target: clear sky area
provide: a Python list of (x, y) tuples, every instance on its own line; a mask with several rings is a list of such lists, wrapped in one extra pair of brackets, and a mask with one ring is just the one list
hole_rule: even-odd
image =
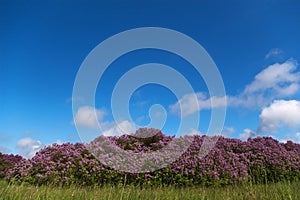
[[(251, 1), (231, 0), (227, 1), (217, 0), (208, 1), (204, 0), (170, 1), (155, 0), (141, 1), (109, 0), (93, 1), (75, 0), (28, 1), (0, 0), (0, 152), (20, 154), (30, 159), (40, 148), (53, 143), (81, 142), (82, 134), (78, 134), (78, 129), (100, 135), (117, 135), (134, 132), (139, 127), (149, 127), (158, 128), (168, 135), (176, 135), (182, 119), (197, 116), (201, 119), (197, 128), (187, 125), (185, 133), (191, 134), (206, 134), (211, 119), (213, 108), (227, 108), (223, 127), (218, 134), (234, 138), (245, 140), (249, 137), (264, 136), (271, 136), (282, 142), (289, 140), (300, 143), (300, 71), (298, 65), (300, 58), (300, 2), (295, 0), (257, 0)], [(93, 49), (109, 38), (125, 31), (145, 27), (156, 27), (181, 33), (199, 43), (212, 59), (219, 72), (226, 92), (225, 96), (212, 96), (204, 79), (188, 60), (172, 52), (151, 48), (140, 49), (121, 55), (110, 64), (102, 75), (96, 88), (94, 105), (84, 104), (84, 99), (73, 97), (75, 79), (84, 61)], [(128, 106), (122, 103), (116, 105), (116, 111), (112, 111), (112, 98), (115, 87), (125, 74), (129, 74), (130, 70), (147, 63), (159, 63), (175, 70), (189, 82), (195, 93), (183, 90), (177, 95), (169, 87), (154, 83), (141, 85), (133, 91), (128, 101)], [(139, 38), (121, 42), (107, 50), (105, 55), (122, 48), (126, 43), (133, 44)], [(175, 77), (166, 72), (165, 77), (179, 87), (183, 87)], [(130, 81), (145, 79), (149, 73), (131, 77)], [(124, 107), (131, 114), (129, 119), (119, 113)], [(219, 102), (225, 98), (226, 105)], [(74, 103), (79, 106), (73, 109)], [(97, 58), (102, 59), (103, 54)], [(121, 91), (126, 91), (126, 86)], [(159, 123), (164, 120), (164, 125)]]

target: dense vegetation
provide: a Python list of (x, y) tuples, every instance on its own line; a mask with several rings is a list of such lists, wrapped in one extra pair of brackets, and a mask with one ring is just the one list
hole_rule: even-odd
[[(55, 144), (46, 147), (41, 150), (31, 159), (25, 159), (19, 156), (0, 154), (0, 164), (1, 172), (0, 177), (4, 177), (8, 182), (15, 183), (27, 183), (41, 185), (85, 185), (92, 186), (109, 184), (117, 186), (121, 185), (156, 186), (165, 186), (169, 185), (176, 186), (215, 186), (250, 183), (274, 183), (280, 181), (288, 181), (299, 180), (300, 176), (300, 144), (294, 143), (290, 141), (286, 143), (281, 143), (270, 137), (265, 137), (249, 138), (246, 142), (236, 139), (232, 139), (220, 137), (215, 146), (206, 156), (202, 158), (199, 153), (200, 148), (206, 136), (189, 136), (190, 140), (192, 137), (192, 143), (181, 157), (167, 167), (151, 172), (145, 173), (127, 173), (110, 168), (91, 154), (86, 145), (79, 143), (74, 144), (66, 143), (61, 145)], [(150, 132), (156, 132), (150, 137), (135, 137), (138, 135), (125, 135), (118, 137), (105, 137), (112, 143), (125, 150), (130, 153), (144, 153), (156, 151), (164, 147), (173, 140), (179, 140), (181, 139), (165, 135), (155, 129), (142, 129), (137, 133)], [(93, 145), (97, 143), (102, 136), (95, 139)]]

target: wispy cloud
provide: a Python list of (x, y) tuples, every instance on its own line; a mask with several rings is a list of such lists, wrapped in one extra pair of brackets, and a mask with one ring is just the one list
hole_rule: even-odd
[(299, 92), (300, 86), (299, 84), (300, 80), (300, 74), (297, 70), (297, 61), (289, 60), (283, 63), (276, 63), (269, 66), (256, 75), (254, 79), (250, 84), (246, 85), (245, 89), (239, 94), (235, 96), (228, 96), (227, 98), (228, 106), (234, 107), (257, 108), (261, 108), (268, 105), (275, 99), (289, 97), (294, 95)]
[(284, 143), (290, 140), (291, 141), (298, 143), (300, 143), (300, 132), (298, 132), (294, 134), (291, 134), (283, 136), (282, 140), (281, 138), (280, 141), (280, 142), (284, 142)]
[(297, 68), (297, 62), (289, 60), (281, 64), (277, 63), (271, 65), (256, 75), (254, 80), (251, 84), (247, 85), (243, 93), (247, 95), (250, 94), (260, 93), (269, 90), (272, 94), (280, 97), (283, 96), (283, 97), (292, 95), (299, 90), (300, 73), (295, 71)]
[(3, 146), (0, 146), (0, 152), (6, 154), (11, 152), (12, 151), (8, 148)]
[(227, 127), (225, 126), (222, 131), (221, 135), (225, 137), (229, 137), (233, 135), (231, 134), (234, 134), (236, 130), (235, 129), (234, 127)]
[(210, 109), (216, 107), (226, 106), (226, 97), (214, 97), (208, 98), (204, 93), (200, 92), (196, 93), (193, 93), (185, 95), (174, 104), (169, 106), (170, 112), (174, 114), (180, 114), (180, 110), (181, 111), (183, 116), (187, 116), (194, 113), (195, 112), (206, 109)]
[(134, 133), (137, 129), (137, 127), (132, 123), (126, 120), (122, 120), (122, 121), (113, 122), (108, 125), (102, 133), (102, 135), (107, 136), (121, 136), (119, 135)]
[(279, 58), (277, 57), (281, 58), (283, 53), (283, 51), (281, 49), (275, 48), (273, 49), (272, 49), (266, 54), (265, 58), (266, 60), (272, 58)]
[(83, 103), (84, 102), (84, 98), (82, 97), (71, 97), (67, 99), (66, 98), (66, 103), (73, 103), (71, 102), (75, 103), (73, 102)]
[[(225, 97), (207, 97), (203, 92), (194, 93), (185, 95), (174, 104), (169, 106), (171, 113), (180, 114), (181, 111), (184, 117), (200, 110), (208, 109), (225, 106), (232, 107), (257, 108), (261, 108), (271, 103), (274, 99), (281, 98), (290, 97), (294, 95), (299, 92), (300, 86), (300, 74), (297, 70), (297, 62), (293, 60), (288, 60), (283, 63), (276, 63), (269, 66), (260, 72), (255, 76), (253, 81), (249, 84), (245, 86), (244, 90), (240, 93), (236, 95), (228, 95)], [(225, 104), (227, 101), (227, 105)]]
[(247, 140), (247, 139), (256, 135), (256, 132), (252, 130), (247, 128), (248, 129), (245, 129), (244, 128), (243, 133), (239, 134), (239, 138), (242, 140)]

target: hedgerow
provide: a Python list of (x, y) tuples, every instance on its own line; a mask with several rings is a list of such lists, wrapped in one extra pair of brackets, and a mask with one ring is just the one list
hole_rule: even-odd
[[(25, 182), (33, 184), (51, 184), (68, 185), (72, 184), (83, 185), (124, 184), (130, 184), (144, 186), (149, 186), (176, 185), (180, 186), (197, 185), (225, 185), (246, 182), (261, 183), (300, 179), (300, 145), (291, 141), (284, 143), (279, 142), (271, 137), (264, 137), (250, 138), (246, 141), (221, 137), (217, 140), (216, 144), (208, 154), (203, 156), (199, 153), (205, 139), (210, 137), (195, 135), (193, 136), (188, 136), (192, 142), (185, 152), (176, 160), (167, 166), (160, 169), (142, 173), (124, 172), (113, 168), (108, 165), (100, 157), (96, 157), (88, 150), (90, 146), (79, 143), (74, 144), (66, 143), (60, 145), (54, 144), (46, 147), (41, 150), (31, 159), (25, 159), (19, 156), (0, 154), (0, 166), (1, 172), (0, 176), (11, 182)], [(156, 129), (140, 129), (138, 132), (132, 135), (115, 136), (105, 137), (109, 142), (131, 154), (138, 153), (147, 155), (149, 153), (159, 151), (168, 145), (172, 141), (179, 141), (183, 138), (177, 138), (173, 136), (167, 136)], [(92, 145), (101, 144), (96, 142), (105, 136), (100, 136), (91, 143)], [(153, 157), (159, 162), (163, 159), (161, 156)], [(134, 167), (139, 165), (133, 162), (127, 164)], [(96, 150), (101, 151), (102, 147), (100, 145)], [(148, 133), (151, 137), (146, 137)]]

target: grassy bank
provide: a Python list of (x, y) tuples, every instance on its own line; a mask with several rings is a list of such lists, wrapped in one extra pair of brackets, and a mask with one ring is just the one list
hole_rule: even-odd
[(289, 183), (273, 183), (265, 185), (249, 185), (229, 186), (217, 188), (209, 187), (210, 188), (199, 187), (177, 188), (173, 187), (157, 188), (152, 188), (142, 189), (130, 186), (124, 187), (111, 187), (107, 186), (103, 187), (78, 187), (74, 186), (68, 187), (43, 186), (21, 185), (11, 185), (4, 181), (0, 181), (0, 199), (6, 199), (4, 200), (15, 199), (25, 200), (28, 199), (86, 199), (109, 199), (113, 200), (120, 199), (128, 199), (132, 200), (136, 199), (151, 200), (157, 199), (161, 200), (166, 199), (174, 200), (178, 199), (220, 199), (224, 200), (229, 199), (270, 199), (274, 200), (279, 199), (300, 199), (300, 181)]

